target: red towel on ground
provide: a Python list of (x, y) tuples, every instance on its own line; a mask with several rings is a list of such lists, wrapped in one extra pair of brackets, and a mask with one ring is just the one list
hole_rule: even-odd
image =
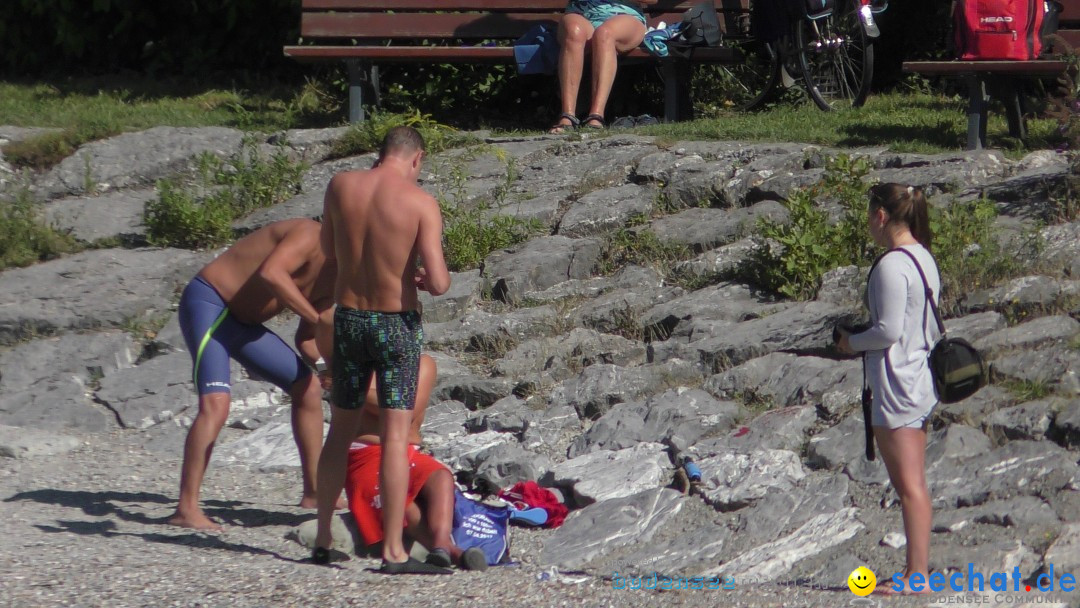
[(549, 516), (543, 527), (555, 528), (560, 527), (568, 513), (568, 509), (564, 504), (560, 503), (554, 493), (547, 489), (540, 486), (534, 481), (518, 482), (509, 489), (500, 491), (499, 497), (512, 503), (520, 510), (537, 507), (544, 508)]

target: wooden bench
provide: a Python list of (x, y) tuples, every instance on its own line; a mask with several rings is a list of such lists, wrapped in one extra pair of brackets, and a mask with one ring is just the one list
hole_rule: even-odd
[[(284, 55), (300, 61), (344, 60), (349, 68), (349, 121), (364, 121), (364, 102), (378, 104), (378, 65), (388, 63), (514, 63), (512, 43), (538, 23), (546, 23), (554, 30), (566, 6), (566, 0), (463, 0), (455, 2), (444, 0), (302, 0), (301, 45), (284, 46)], [(665, 88), (665, 119), (671, 121), (691, 118), (689, 61), (671, 58), (661, 59), (639, 48), (622, 57), (621, 63), (657, 62), (661, 65)], [(701, 0), (660, 0), (657, 4), (643, 7), (650, 26), (664, 20), (669, 24), (680, 21), (682, 14)], [(749, 27), (749, 0), (715, 0), (722, 24), (728, 27)], [(693, 62), (739, 63), (743, 59), (734, 48), (695, 48)]]
[[(1026, 138), (1027, 132), (1021, 105), (1020, 91), (1024, 80), (1037, 79), (1052, 79), (1061, 75), (1069, 69), (1069, 62), (1052, 58), (1027, 61), (926, 61), (903, 62), (902, 70), (907, 73), (915, 73), (927, 76), (940, 76), (957, 78), (964, 82), (968, 91), (967, 128), (966, 148), (970, 150), (980, 149), (986, 146), (987, 117), (990, 97), (994, 97), (1000, 100), (1004, 107), (1010, 135), (1022, 140)], [(1061, 0), (1064, 9), (1059, 18), (1058, 38), (1080, 52), (1080, 0)], [(1053, 49), (1054, 53), (1068, 49)]]

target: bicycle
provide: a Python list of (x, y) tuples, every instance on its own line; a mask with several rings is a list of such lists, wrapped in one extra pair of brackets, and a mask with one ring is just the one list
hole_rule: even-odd
[(726, 25), (724, 45), (733, 49), (741, 61), (724, 67), (733, 85), (734, 103), (737, 109), (752, 110), (774, 99), (782, 83), (786, 89), (800, 84), (816, 105), (825, 111), (846, 107), (858, 107), (864, 104), (868, 96), (873, 73), (873, 38), (869, 36), (860, 11), (866, 10), (879, 14), (888, 5), (871, 0), (837, 0), (831, 10), (813, 16), (805, 12), (803, 0), (786, 1), (785, 8), (798, 4), (787, 15), (788, 24), (774, 42), (765, 42), (756, 37), (759, 23), (753, 23), (753, 6), (745, 0), (725, 0), (718, 10)]

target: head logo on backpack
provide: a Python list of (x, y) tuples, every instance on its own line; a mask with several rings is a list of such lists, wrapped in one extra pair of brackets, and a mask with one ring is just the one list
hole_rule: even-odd
[(1047, 2), (1043, 0), (956, 0), (953, 6), (954, 40), (957, 57), (962, 60), (1033, 60), (1038, 58), (1042, 51), (1042, 24), (1047, 11)]

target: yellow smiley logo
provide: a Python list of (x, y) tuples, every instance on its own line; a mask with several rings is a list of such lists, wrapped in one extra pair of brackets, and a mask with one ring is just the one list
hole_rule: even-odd
[(851, 572), (847, 580), (849, 588), (854, 595), (861, 596), (866, 596), (873, 592), (876, 587), (876, 577), (873, 571), (863, 566)]

